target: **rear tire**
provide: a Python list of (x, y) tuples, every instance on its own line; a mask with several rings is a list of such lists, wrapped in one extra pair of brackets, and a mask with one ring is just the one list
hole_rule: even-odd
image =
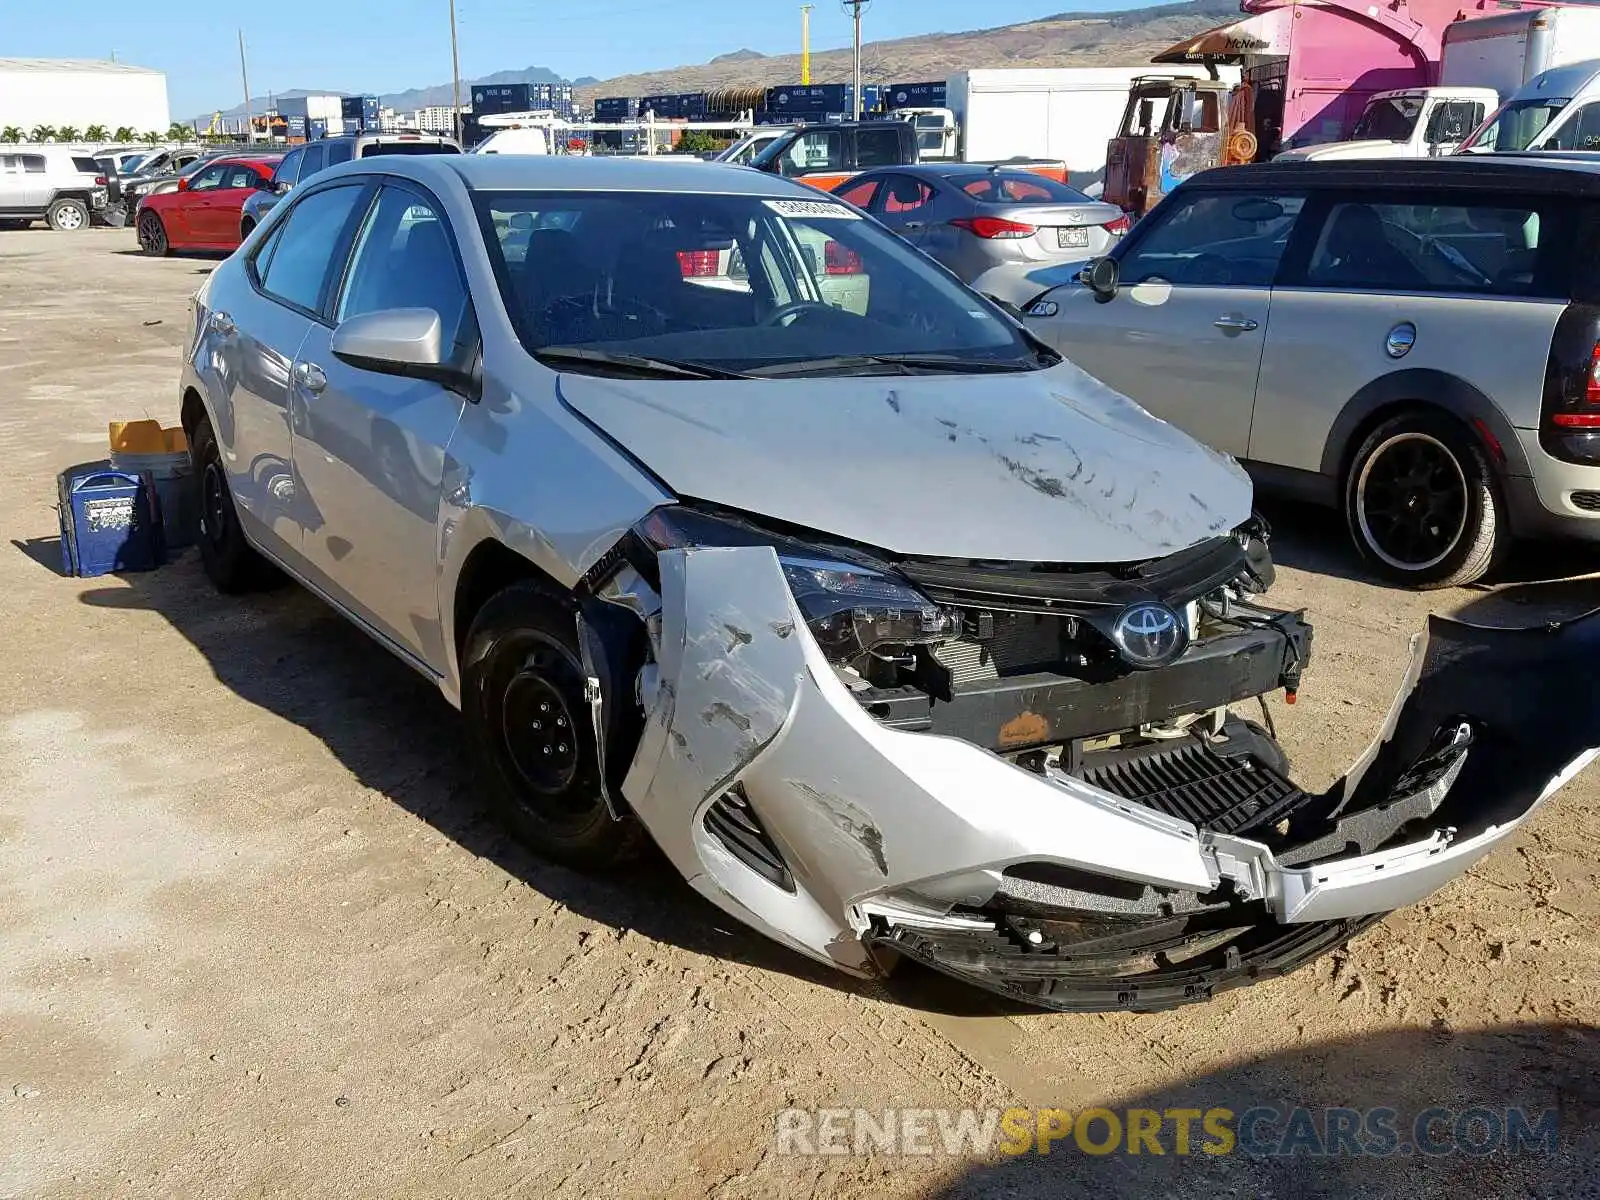
[(46, 221), (51, 229), (60, 232), (75, 232), (88, 228), (90, 221), (90, 210), (84, 201), (70, 197), (64, 197), (54, 201), (49, 207), (46, 213)]
[(167, 256), (170, 252), (170, 245), (162, 221), (157, 214), (147, 211), (139, 216), (136, 231), (141, 250), (147, 255), (158, 257)]
[(1416, 410), (1390, 418), (1373, 429), (1354, 454), (1345, 480), (1344, 507), (1347, 523), (1358, 550), (1376, 572), (1401, 586), (1430, 589), (1458, 586), (1477, 580), (1492, 569), (1508, 547), (1509, 534), (1498, 482), (1482, 449), (1464, 426), (1440, 411)]
[(249, 544), (243, 533), (214, 432), (207, 417), (201, 416), (190, 439), (193, 486), (197, 489), (196, 510), (199, 514), (198, 544), (203, 568), (215, 587), (227, 595), (265, 589), (282, 581), (282, 574)]
[(462, 708), (469, 757), (486, 796), (514, 837), (542, 856), (581, 869), (604, 869), (633, 855), (643, 834), (635, 819), (613, 820), (602, 797), (600, 767), (573, 615), (533, 582), (515, 583), (490, 598), (473, 619), (462, 657)]

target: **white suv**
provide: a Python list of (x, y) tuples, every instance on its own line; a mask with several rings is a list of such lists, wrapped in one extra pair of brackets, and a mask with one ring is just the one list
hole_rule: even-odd
[(40, 148), (0, 154), (0, 228), (24, 228), (40, 218), (57, 231), (74, 231), (88, 227), (94, 215), (103, 212), (107, 205), (107, 179), (93, 157), (73, 153), (68, 149)]

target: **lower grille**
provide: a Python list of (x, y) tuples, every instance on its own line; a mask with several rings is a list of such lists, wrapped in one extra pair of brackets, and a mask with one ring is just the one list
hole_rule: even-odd
[(705, 826), (735, 857), (762, 877), (789, 892), (795, 891), (794, 880), (781, 854), (750, 804), (741, 784), (736, 784), (707, 809), (704, 819)]
[(1590, 491), (1576, 491), (1570, 494), (1571, 504), (1580, 509), (1592, 512), (1600, 512), (1600, 492)]
[(1216, 833), (1241, 834), (1276, 823), (1305, 798), (1302, 792), (1280, 774), (1248, 755), (1222, 755), (1200, 740), (1190, 737), (1168, 743), (1149, 744), (1130, 749), (1097, 752), (1086, 756), (1085, 765), (1073, 774), (1091, 785)]

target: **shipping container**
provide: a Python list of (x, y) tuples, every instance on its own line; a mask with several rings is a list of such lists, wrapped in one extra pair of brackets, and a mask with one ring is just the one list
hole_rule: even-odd
[(517, 84), (487, 85), (474, 86), (471, 90), (471, 106), (473, 112), (484, 115), (511, 112), (527, 111), (533, 107), (529, 84)]
[[(820, 121), (826, 114), (850, 114), (853, 110), (853, 87), (849, 84), (827, 84), (768, 88), (766, 95), (766, 108), (770, 113)], [(877, 85), (864, 85), (862, 91), (862, 113), (867, 114), (877, 110), (882, 89)]]
[(900, 83), (886, 86), (883, 97), (884, 107), (888, 110), (910, 107), (946, 107), (947, 85), (943, 80), (914, 83)]
[(335, 119), (342, 117), (343, 97), (335, 95), (309, 95), (301, 97), (279, 98), (276, 102), (277, 111), (287, 116), (298, 116), (306, 118)]
[(681, 119), (683, 114), (679, 111), (679, 95), (657, 95), (642, 97), (639, 102), (640, 113), (653, 112), (658, 120), (670, 120)]
[(640, 110), (640, 100), (636, 97), (604, 97), (596, 100), (594, 107), (595, 119), (602, 121), (631, 121), (638, 117)]
[(317, 140), (328, 136), (328, 121), (324, 118), (309, 118), (306, 122), (307, 136), (309, 140)]

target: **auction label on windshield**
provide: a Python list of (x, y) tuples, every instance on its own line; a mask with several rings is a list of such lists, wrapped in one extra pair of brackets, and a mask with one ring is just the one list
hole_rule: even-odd
[(790, 218), (802, 218), (861, 219), (861, 215), (843, 204), (821, 201), (799, 200), (769, 200), (764, 202), (768, 208), (782, 216)]

